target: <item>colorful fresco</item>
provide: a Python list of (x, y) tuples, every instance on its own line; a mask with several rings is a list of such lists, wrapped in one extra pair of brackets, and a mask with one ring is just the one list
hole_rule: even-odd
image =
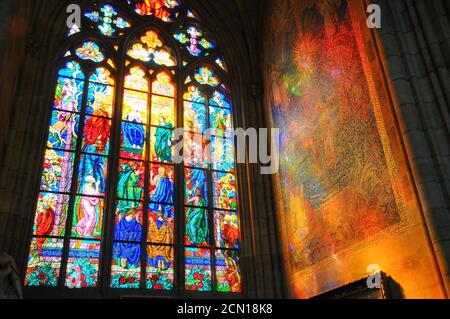
[(265, 46), (268, 91), (272, 96), (273, 126), (281, 129), (279, 179), (284, 210), (288, 254), (293, 272), (302, 270), (319, 262), (400, 222), (400, 216), (390, 179), (386, 159), (370, 97), (369, 90), (347, 2), (341, 0), (321, 1), (316, 2), (294, 1), (273, 1), (271, 10), (272, 14), (266, 32), (272, 36), (267, 38)]

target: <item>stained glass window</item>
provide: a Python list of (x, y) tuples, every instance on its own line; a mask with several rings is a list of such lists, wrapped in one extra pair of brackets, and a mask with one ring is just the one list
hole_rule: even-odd
[[(241, 293), (240, 266), (240, 216), (233, 135), (233, 111), (231, 98), (225, 79), (227, 71), (224, 60), (216, 54), (217, 44), (201, 26), (199, 17), (180, 0), (127, 0), (124, 7), (114, 1), (94, 2), (84, 8), (82, 27), (76, 26), (67, 31), (68, 39), (57, 70), (54, 98), (49, 111), (49, 124), (30, 244), (25, 282), (26, 286), (62, 287), (66, 289), (102, 288), (172, 293), (177, 289), (188, 291)], [(182, 136), (175, 136), (176, 129), (182, 129)], [(197, 67), (186, 72), (193, 62)], [(182, 154), (182, 162), (176, 159)], [(211, 128), (212, 136), (206, 134)]]

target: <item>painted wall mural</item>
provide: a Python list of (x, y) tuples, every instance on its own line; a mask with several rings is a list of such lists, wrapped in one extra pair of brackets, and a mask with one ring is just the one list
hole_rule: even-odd
[(272, 112), (273, 126), (281, 129), (281, 157), (279, 178), (283, 211), (282, 221), (285, 226), (291, 272), (297, 272), (319, 263), (334, 255), (399, 223), (401, 218), (389, 173), (388, 165), (368, 86), (348, 5), (346, 0), (294, 1), (272, 1), (271, 18), (266, 25), (266, 33), (264, 69), (268, 70), (265, 76), (272, 102)]

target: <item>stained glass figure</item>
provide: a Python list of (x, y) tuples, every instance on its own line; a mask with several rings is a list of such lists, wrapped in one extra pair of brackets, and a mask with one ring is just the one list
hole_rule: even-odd
[(211, 69), (205, 66), (198, 69), (194, 77), (196, 77), (195, 78), (199, 84), (213, 86), (211, 87), (216, 87), (220, 82), (219, 78), (215, 75)]
[(184, 151), (183, 153), (185, 165), (191, 167), (208, 168), (208, 165), (210, 156), (209, 152), (210, 148), (210, 142), (208, 138), (204, 135), (200, 134), (196, 134), (192, 132), (185, 132), (184, 137), (184, 143), (183, 147)]
[(113, 111), (114, 87), (96, 83), (90, 83), (89, 86), (87, 99), (86, 114), (91, 115), (95, 115), (101, 117), (111, 118)]
[(168, 97), (175, 97), (175, 86), (173, 82), (171, 77), (168, 72), (161, 72), (156, 75), (156, 81), (153, 82), (152, 87), (152, 93)]
[[(151, 160), (153, 161), (169, 163), (172, 162), (174, 150), (173, 148), (174, 144), (173, 137), (173, 132), (172, 128), (171, 123), (167, 123), (165, 117), (164, 116), (160, 117), (160, 118), (158, 127), (151, 127)], [(168, 127), (169, 129), (164, 128)]]
[(208, 212), (206, 208), (200, 207), (187, 207), (185, 210), (185, 245), (190, 246), (205, 246), (209, 245), (209, 235)]
[(174, 38), (193, 56), (197, 57), (200, 56), (205, 56), (209, 55), (209, 51), (215, 48), (215, 45), (204, 36), (204, 32), (200, 29), (193, 25), (189, 25), (186, 27), (180, 27), (180, 31), (174, 34)]
[[(150, 201), (155, 204), (150, 204), (150, 209), (157, 212), (161, 209), (161, 204), (173, 204), (174, 198), (174, 167), (169, 165), (151, 164), (150, 187)], [(164, 214), (169, 215), (171, 214), (171, 210), (170, 206), (166, 206), (163, 212)]]
[(105, 57), (100, 48), (95, 42), (89, 41), (87, 41), (82, 44), (82, 46), (76, 49), (76, 55), (80, 58), (84, 60), (90, 60), (94, 62), (102, 62), (105, 58)]
[(43, 191), (60, 192), (69, 193), (71, 185), (72, 179), (73, 168), (74, 158), (74, 153), (54, 150), (48, 149), (45, 154), (44, 162), (43, 167), (43, 172), (41, 178), (41, 190)]
[[(100, 239), (102, 234), (102, 227), (104, 200), (98, 197), (81, 196), (77, 196), (75, 200), (74, 209), (73, 223), (72, 236), (76, 238), (91, 238)], [(95, 187), (91, 185), (90, 187)]]
[(214, 107), (210, 106), (210, 126), (213, 130), (213, 136), (221, 136), (232, 137), (233, 132), (233, 128), (231, 110), (223, 108)]
[(218, 247), (230, 249), (239, 249), (240, 241), (239, 221), (237, 211), (214, 211), (214, 227), (216, 246)]
[(170, 205), (149, 204), (148, 223), (148, 242), (156, 244), (174, 244), (174, 220), (175, 216), (174, 211), (174, 207)]
[(86, 11), (84, 16), (96, 24), (101, 33), (106, 36), (113, 36), (117, 34), (118, 29), (128, 29), (132, 25), (119, 15), (115, 9), (111, 4), (105, 4), (98, 10)]
[(158, 65), (162, 65), (170, 67), (177, 64), (176, 60), (168, 47), (164, 46), (163, 42), (155, 31), (151, 30), (145, 33), (139, 40), (135, 42), (127, 52), (128, 56), (136, 60), (147, 62), (152, 61)]
[(69, 196), (67, 195), (51, 193), (40, 193), (39, 195), (33, 230), (34, 235), (43, 237), (36, 240), (39, 242), (44, 241), (44, 237), (53, 236), (64, 236), (69, 203)]
[(145, 160), (145, 152), (146, 146), (145, 142), (146, 136), (146, 126), (141, 124), (126, 121), (122, 123), (121, 130), (121, 152), (120, 156), (124, 158), (134, 159), (139, 160)]
[(126, 214), (130, 208), (134, 208), (136, 201), (139, 201), (143, 199), (144, 178), (144, 174), (145, 170), (143, 162), (137, 161), (126, 160), (122, 159), (119, 163), (118, 183), (117, 188), (117, 196), (121, 201), (121, 202), (117, 209), (121, 213)]
[(208, 206), (208, 189), (207, 174), (205, 170), (201, 169), (185, 169), (185, 204), (197, 207), (204, 207)]
[(128, 71), (130, 72), (125, 78), (125, 88), (143, 92), (148, 92), (148, 82), (146, 78), (145, 71), (143, 70), (139, 67), (133, 67)]
[(82, 102), (82, 98), (84, 86), (84, 82), (79, 80), (69, 78), (61, 77), (58, 80), (56, 89), (55, 94), (53, 107), (56, 109), (65, 111), (74, 112), (79, 112)]
[(217, 90), (212, 93), (212, 97), (209, 99), (209, 103), (210, 105), (229, 109), (231, 108), (231, 103), (229, 99), (224, 93), (219, 90)]
[(235, 251), (223, 250), (218, 250), (215, 252), (216, 256), (216, 269), (217, 291), (222, 292), (228, 292), (237, 293), (241, 292), (241, 277), (240, 272), (239, 259), (238, 255)]
[(118, 206), (116, 213), (116, 217), (114, 231), (114, 240), (117, 242), (140, 242), (142, 239), (142, 235), (143, 231), (142, 227), (143, 215), (143, 208), (141, 204), (136, 202), (133, 204), (129, 201), (119, 201)]
[(47, 147), (52, 148), (64, 150), (75, 150), (78, 136), (79, 118), (80, 118), (78, 114), (68, 112), (58, 111), (54, 110), (52, 114), (47, 145)]
[[(105, 196), (106, 185), (107, 171), (108, 158), (104, 156), (95, 155), (91, 154), (82, 154), (80, 161), (78, 177), (78, 190), (79, 194), (91, 196)], [(98, 149), (95, 146), (94, 150)]]
[[(138, 1), (134, 1), (134, 9), (137, 14), (144, 16), (154, 16), (159, 19), (165, 22), (169, 22), (173, 20), (174, 16), (171, 13), (171, 9), (172, 9), (180, 5), (179, 1), (173, 0), (140, 0)], [(127, 0), (130, 5), (132, 0)]]

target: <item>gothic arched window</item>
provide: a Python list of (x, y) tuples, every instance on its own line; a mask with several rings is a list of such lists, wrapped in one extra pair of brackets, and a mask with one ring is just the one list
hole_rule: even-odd
[[(83, 8), (81, 25), (70, 28), (55, 74), (56, 92), (49, 113), (49, 128), (26, 273), (25, 285), (73, 288), (97, 288), (175, 291), (241, 292), (239, 260), (240, 239), (234, 142), (228, 130), (233, 126), (232, 107), (226, 65), (219, 54), (217, 39), (204, 29), (197, 14), (190, 10), (187, 1), (175, 0), (93, 1)], [(207, 133), (213, 128), (211, 138)]]

